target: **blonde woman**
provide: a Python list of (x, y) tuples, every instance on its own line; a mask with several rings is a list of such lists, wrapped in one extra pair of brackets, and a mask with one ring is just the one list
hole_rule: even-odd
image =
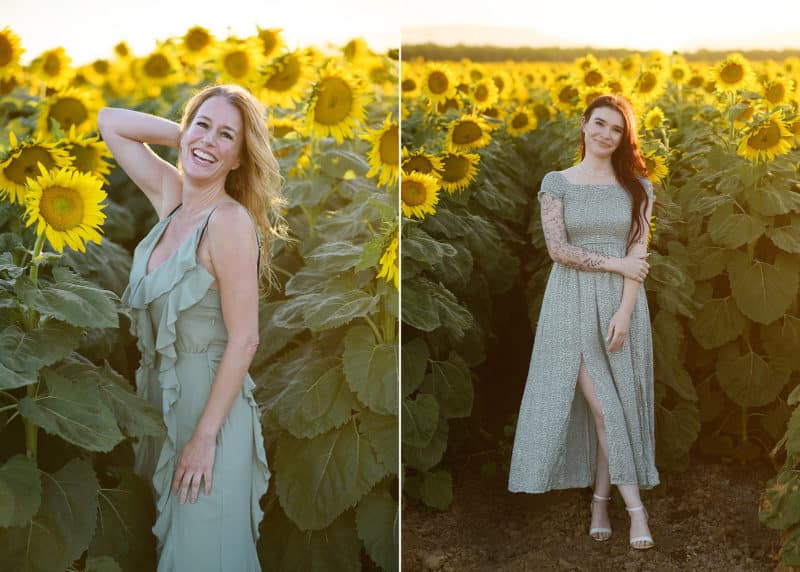
[[(136, 376), (137, 393), (162, 411), (167, 430), (164, 440), (143, 439), (136, 447), (135, 470), (153, 484), (158, 516), (153, 530), (158, 540), (158, 571), (260, 571), (255, 545), (262, 515), (258, 500), (266, 491), (270, 474), (262, 441), (259, 411), (252, 395), (253, 382), (247, 371), (259, 343), (258, 316), (260, 282), (270, 283), (268, 251), (261, 251), (259, 236), (283, 235), (279, 168), (270, 148), (262, 107), (256, 99), (239, 86), (221, 85), (204, 89), (189, 101), (180, 124), (132, 110), (107, 108), (100, 111), (99, 130), (117, 162), (153, 205), (160, 219), (135, 249), (129, 283), (122, 300), (132, 309), (132, 330), (142, 357)], [(179, 149), (178, 167), (159, 158), (147, 144), (169, 145)]]

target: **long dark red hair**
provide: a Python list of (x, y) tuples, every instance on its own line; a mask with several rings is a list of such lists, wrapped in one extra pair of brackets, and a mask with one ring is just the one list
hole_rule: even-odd
[[(648, 197), (640, 177), (648, 177), (646, 162), (638, 147), (638, 137), (633, 109), (629, 101), (620, 95), (603, 95), (595, 98), (587, 107), (582, 118), (584, 123), (588, 123), (594, 110), (603, 107), (607, 107), (615, 110), (621, 114), (625, 123), (621, 141), (611, 158), (612, 166), (616, 177), (621, 186), (628, 192), (632, 200), (632, 219), (629, 234), (628, 248), (633, 242), (635, 237), (641, 233), (648, 223), (645, 217), (645, 206)], [(580, 155), (583, 160), (586, 152), (584, 133), (581, 129)]]

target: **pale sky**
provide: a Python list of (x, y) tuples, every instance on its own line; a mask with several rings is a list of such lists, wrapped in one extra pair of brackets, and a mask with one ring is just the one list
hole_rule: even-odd
[[(775, 48), (800, 48), (800, 0), (488, 0), (401, 0), (403, 5), (402, 39), (405, 44), (428, 40), (447, 45), (460, 42), (468, 44), (488, 38), (497, 45), (553, 45), (556, 41), (565, 46), (619, 47), (639, 50), (690, 51), (702, 47), (724, 49)], [(500, 32), (489, 28), (504, 28)]]
[(124, 39), (136, 55), (145, 55), (155, 48), (157, 41), (172, 36), (182, 36), (192, 25), (202, 25), (220, 39), (232, 34), (249, 37), (257, 32), (256, 26), (263, 28), (284, 28), (283, 36), (290, 48), (312, 45), (323, 47), (331, 43), (340, 46), (355, 37), (363, 37), (372, 49), (379, 52), (399, 47), (400, 35), (397, 13), (398, 0), (0, 0), (0, 29), (8, 25), (22, 40), (25, 64), (46, 49), (63, 45), (75, 65), (110, 56), (114, 45)]

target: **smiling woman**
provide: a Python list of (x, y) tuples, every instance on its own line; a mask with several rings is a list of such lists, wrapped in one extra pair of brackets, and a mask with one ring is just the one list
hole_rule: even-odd
[[(161, 411), (168, 431), (165, 439), (142, 439), (136, 448), (135, 471), (153, 485), (158, 515), (153, 530), (158, 540), (158, 570), (260, 570), (255, 546), (263, 513), (258, 502), (266, 490), (270, 474), (261, 435), (260, 413), (252, 394), (254, 383), (247, 371), (258, 344), (259, 275), (269, 278), (267, 256), (261, 256), (258, 234), (284, 236), (277, 164), (270, 149), (263, 108), (245, 89), (223, 84), (205, 89), (188, 102), (181, 124), (130, 110), (106, 108), (99, 113), (99, 129), (118, 163), (145, 194), (161, 219), (135, 249), (129, 284), (122, 297), (132, 312), (131, 332), (137, 336), (142, 359), (137, 375), (137, 393)], [(145, 144), (152, 143), (178, 146), (180, 169), (158, 158)]]

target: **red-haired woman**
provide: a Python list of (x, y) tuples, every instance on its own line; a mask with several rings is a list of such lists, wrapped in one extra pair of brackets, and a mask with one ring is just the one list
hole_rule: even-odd
[(554, 262), (548, 281), (537, 327), (529, 372), (519, 414), (509, 477), (509, 491), (539, 493), (554, 489), (594, 486), (590, 535), (596, 541), (606, 541), (612, 536), (607, 506), (612, 485), (617, 485), (630, 516), (630, 546), (640, 550), (654, 546), (639, 490), (652, 488), (660, 482), (655, 462), (652, 343), (648, 307), (642, 284), (648, 274), (647, 240), (654, 195), (638, 145), (634, 116), (627, 99), (609, 94), (593, 100), (581, 118), (581, 163), (565, 170), (546, 174), (539, 195), (543, 228), (549, 255)]

